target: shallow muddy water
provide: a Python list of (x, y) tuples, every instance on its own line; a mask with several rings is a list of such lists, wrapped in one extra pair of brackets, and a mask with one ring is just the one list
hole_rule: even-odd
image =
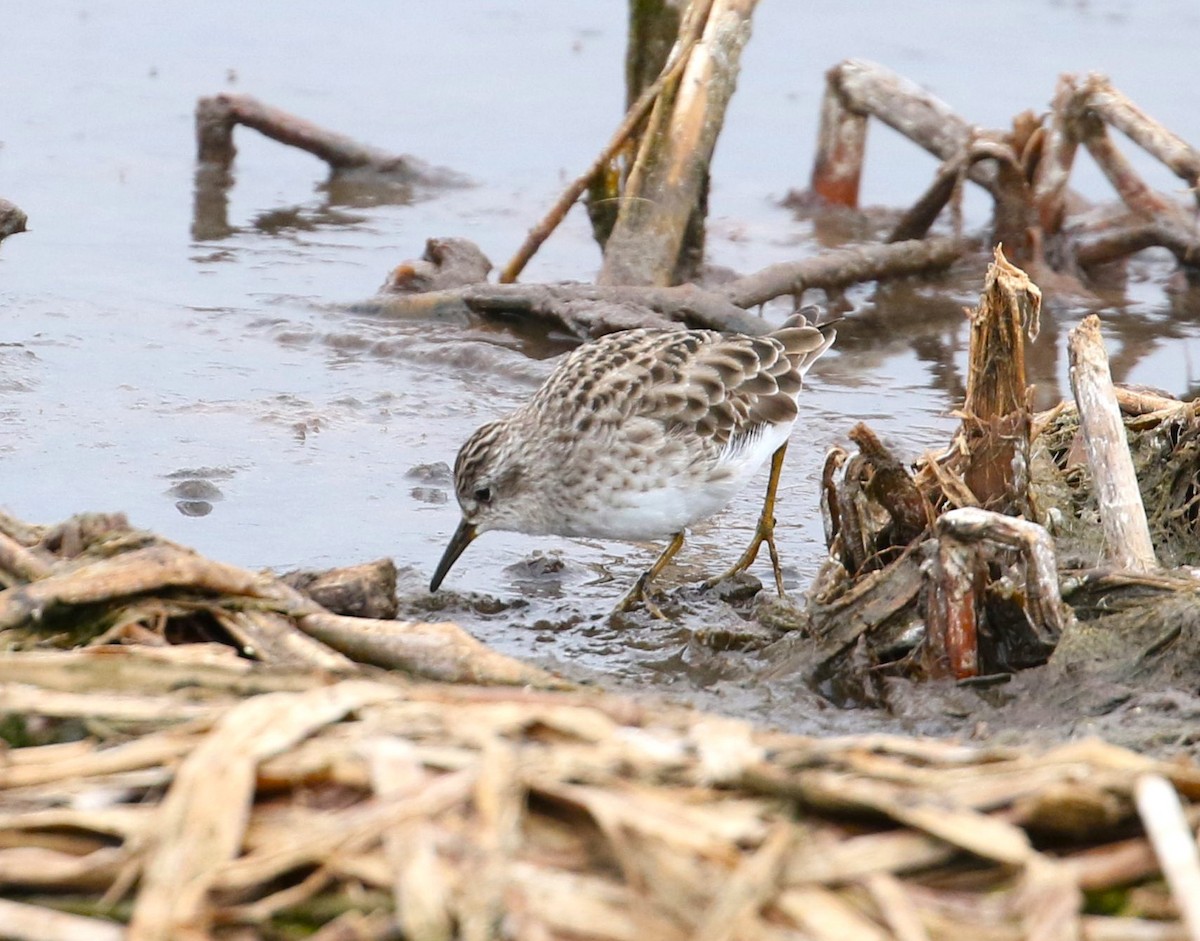
[[(470, 237), (500, 266), (570, 178), (585, 168), (621, 118), (625, 4), (536, 2), (160, 4), (81, 0), (0, 11), (6, 50), (0, 61), (0, 194), (28, 212), (31, 230), (0, 245), (0, 504), (23, 519), (50, 523), (82, 510), (124, 510), (132, 521), (221, 559), (259, 568), (329, 567), (390, 555), (401, 569), (406, 610), (454, 618), (500, 649), (596, 682), (669, 693), (795, 729), (857, 728), (889, 719), (834, 711), (799, 686), (761, 680), (755, 654), (719, 652), (725, 635), (706, 607), (676, 625), (608, 622), (606, 613), (657, 549), (489, 533), (467, 551), (432, 604), (423, 587), (458, 517), (445, 469), (469, 431), (528, 396), (565, 340), (476, 323), (400, 322), (356, 309), (398, 261), (418, 256), (428, 236)], [(1045, 109), (1059, 72), (1102, 70), (1143, 108), (1192, 143), (1200, 142), (1200, 91), (1193, 80), (1200, 11), (1185, 2), (1013, 2), (996, 7), (911, 0), (881, 5), (763, 0), (713, 172), (709, 261), (743, 273), (820, 250), (825, 240), (780, 202), (808, 179), (824, 70), (847, 56), (875, 59), (928, 87), (970, 120), (993, 127), (1025, 108)], [(814, 486), (826, 450), (862, 419), (907, 458), (945, 443), (962, 390), (966, 335), (960, 309), (977, 298), (983, 261), (930, 284), (856, 289), (837, 349), (814, 368), (781, 486), (779, 541), (790, 583), (803, 591), (824, 554)], [(215, 230), (195, 195), (192, 116), (197, 97), (226, 90), (245, 92), (357, 139), (464, 173), (474, 185), (414, 194), (331, 192), (321, 163), (239, 129), (235, 184)], [(1170, 260), (1150, 252), (1136, 260), (1122, 302), (1103, 310), (1118, 378), (1194, 395), (1200, 392), (1200, 305), (1166, 291)], [(873, 126), (863, 192), (868, 204), (902, 206), (929, 184), (934, 161), (888, 130)], [(749, 537), (761, 496), (756, 486), (689, 539), (673, 579), (692, 582), (734, 558)], [(578, 209), (526, 270), (527, 280), (592, 279), (600, 257)], [(1033, 362), (1042, 405), (1066, 391), (1065, 332), (1083, 313), (1051, 298)], [(1131, 159), (1155, 186), (1178, 193), (1180, 182), (1127, 146)], [(1109, 198), (1100, 175), (1082, 158), (1076, 186), (1094, 200)], [(989, 207), (976, 193), (966, 200), (967, 225), (981, 229)], [(913, 728), (953, 731), (953, 718)]]

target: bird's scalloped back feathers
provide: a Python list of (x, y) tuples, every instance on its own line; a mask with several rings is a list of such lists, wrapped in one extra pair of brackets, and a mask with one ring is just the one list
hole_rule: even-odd
[(620, 423), (634, 415), (657, 418), (669, 426), (682, 427), (722, 445), (762, 424), (781, 424), (794, 420), (804, 372), (833, 343), (832, 331), (827, 338), (800, 314), (770, 335), (759, 337), (702, 330), (675, 331), (627, 330), (581, 346), (566, 357), (526, 406), (531, 409), (560, 411), (574, 416), (577, 424)]
[(807, 315), (817, 317), (819, 310), (816, 306), (808, 306), (789, 317), (781, 328), (769, 335), (783, 342), (789, 360), (794, 362), (797, 371), (802, 378), (814, 362), (827, 351), (836, 339), (836, 331), (831, 326), (841, 318), (835, 319), (824, 324), (810, 324)]
[(738, 446), (738, 438), (751, 437), (759, 433), (761, 425), (791, 423), (798, 414), (797, 398), (802, 386), (803, 377), (810, 367), (832, 344), (836, 334), (830, 330), (826, 336), (821, 329), (809, 325), (803, 312), (789, 319), (782, 328), (764, 337), (729, 337), (727, 342), (742, 344), (754, 354), (758, 367), (745, 381), (729, 390), (727, 394), (730, 404), (741, 405), (736, 420), (723, 435), (720, 428), (715, 438), (734, 447)]
[[(590, 414), (606, 420), (618, 420), (627, 416), (639, 397), (635, 392), (649, 385), (665, 384), (672, 381), (678, 364), (688, 353), (678, 342), (689, 337), (689, 333), (637, 329), (612, 334), (581, 346), (567, 355), (525, 407), (536, 411), (559, 410), (579, 414)], [(591, 407), (585, 409), (580, 407), (584, 402)]]

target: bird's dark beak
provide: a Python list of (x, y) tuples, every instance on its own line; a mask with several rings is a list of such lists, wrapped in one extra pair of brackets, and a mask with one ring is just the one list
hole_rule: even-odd
[(437, 591), (444, 578), (457, 559), (477, 535), (476, 527), (463, 518), (455, 531), (437, 567), (430, 584), (430, 592)]

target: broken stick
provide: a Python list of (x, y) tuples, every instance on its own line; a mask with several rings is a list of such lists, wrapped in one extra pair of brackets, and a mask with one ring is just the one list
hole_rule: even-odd
[(1009, 263), (997, 245), (978, 307), (969, 313), (971, 323), (968, 382), (957, 449), (962, 456), (962, 480), (985, 508), (1013, 515), (1032, 516), (1029, 488), (1029, 392), (1026, 378), (1024, 344), (1027, 335), (1031, 340), (1037, 336), (1042, 293), (1023, 271)]
[[(875, 63), (857, 58), (840, 62), (826, 73), (826, 89), (821, 112), (818, 147), (811, 180), (811, 191), (829, 204), (857, 208), (862, 167), (864, 161), (868, 117), (876, 117), (944, 162), (964, 152), (971, 136), (971, 126), (946, 104), (913, 82)], [(993, 163), (987, 161), (970, 164), (968, 177), (989, 189), (994, 185), (996, 172)]]
[(646, 135), (624, 193), (617, 220), (606, 246), (604, 262), (597, 279), (600, 285), (666, 285), (676, 283), (688, 224), (706, 184), (710, 162), (737, 79), (741, 51), (750, 34), (750, 17), (757, 0), (714, 0), (701, 38), (688, 58), (667, 120), (656, 122), (662, 133)]
[(500, 284), (515, 283), (525, 266), (586, 190), (593, 178), (612, 161), (634, 134), (669, 83), (674, 80), (687, 61), (697, 37), (691, 37), (682, 42), (657, 79), (647, 87), (629, 108), (627, 114), (609, 142), (585, 172), (571, 183), (546, 215), (528, 234), (524, 242), (499, 275)]
[(1103, 530), (1108, 562), (1117, 567), (1135, 572), (1150, 572), (1159, 567), (1151, 540), (1143, 503), (1110, 373), (1107, 356), (1100, 333), (1100, 319), (1092, 314), (1069, 333), (1070, 380), (1078, 409)]
[(932, 676), (950, 675), (959, 679), (980, 674), (977, 628), (987, 616), (986, 584), (989, 558), (994, 548), (1014, 550), (1020, 555), (1024, 578), (1020, 595), (1031, 639), (1047, 651), (1052, 650), (1072, 617), (1071, 609), (1062, 602), (1058, 581), (1055, 545), (1048, 532), (1039, 524), (970, 506), (944, 512), (935, 525), (936, 544), (929, 547), (930, 563), (925, 586), (927, 664)]
[(197, 160), (202, 164), (228, 170), (236, 154), (232, 130), (239, 124), (252, 128), (278, 142), (304, 150), (326, 162), (333, 172), (367, 171), (395, 178), (408, 183), (436, 185), (459, 185), (464, 179), (451, 171), (432, 167), (408, 155), (390, 153), (358, 142), (345, 135), (330, 131), (302, 118), (260, 101), (250, 95), (226, 93), (199, 99), (196, 109)]

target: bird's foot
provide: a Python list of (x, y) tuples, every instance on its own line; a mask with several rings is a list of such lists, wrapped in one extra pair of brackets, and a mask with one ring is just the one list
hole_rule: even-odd
[(775, 519), (759, 519), (753, 539), (734, 565), (722, 575), (709, 579), (702, 584), (705, 589), (711, 589), (717, 585), (747, 570), (754, 562), (763, 543), (767, 544), (772, 564), (778, 595), (782, 598), (786, 597), (778, 554), (773, 535)]
[(651, 574), (648, 570), (638, 578), (633, 587), (615, 607), (614, 613), (627, 613), (639, 604), (643, 605), (653, 618), (660, 620), (668, 620), (666, 616), (653, 599), (650, 587), (652, 583)]

